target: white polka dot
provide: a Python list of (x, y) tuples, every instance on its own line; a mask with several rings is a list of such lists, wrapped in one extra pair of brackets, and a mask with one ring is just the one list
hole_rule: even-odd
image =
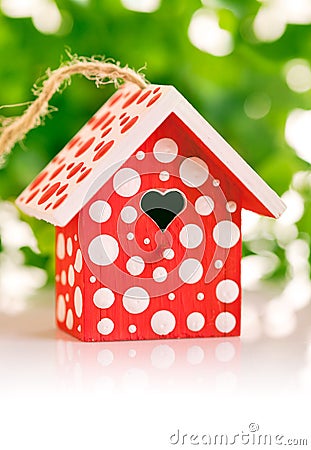
[(66, 320), (66, 327), (70, 330), (72, 330), (73, 326), (73, 313), (71, 309), (68, 309)]
[(78, 239), (78, 237), (76, 233), (74, 236), (74, 241), (77, 241)]
[(97, 356), (97, 362), (101, 365), (105, 367), (109, 366), (113, 361), (114, 360), (114, 356), (112, 351), (108, 349), (104, 349), (100, 351), (99, 352)]
[(137, 328), (134, 324), (130, 324), (128, 329), (130, 333), (135, 333), (137, 330)]
[(168, 260), (170, 260), (174, 258), (175, 254), (174, 250), (170, 248), (163, 250), (163, 257)]
[(114, 176), (113, 181), (113, 185), (114, 189), (120, 196), (125, 197), (130, 197), (134, 195), (139, 191), (141, 184), (141, 179), (139, 173), (134, 170), (130, 168), (123, 168), (118, 171)]
[(218, 269), (222, 268), (223, 266), (223, 262), (220, 260), (216, 260), (214, 264), (215, 268)]
[(159, 175), (160, 182), (161, 181), (163, 181), (164, 182), (169, 180), (170, 176), (169, 172), (165, 171), (161, 171)]
[(169, 301), (170, 300), (174, 300), (175, 298), (175, 294), (173, 293), (169, 293), (168, 296)]
[(218, 299), (219, 300), (224, 303), (231, 303), (237, 299), (239, 295), (239, 287), (238, 285), (235, 281), (228, 279), (219, 282), (216, 288), (216, 295)]
[(137, 353), (135, 349), (130, 349), (128, 353), (128, 355), (130, 358), (134, 358), (135, 357)]
[(202, 185), (207, 180), (209, 172), (206, 163), (201, 159), (197, 157), (191, 157), (184, 160), (181, 164), (179, 169), (180, 177), (183, 182), (186, 186), (193, 187), (198, 187)]
[(67, 280), (67, 276), (65, 270), (62, 270), (61, 275), (61, 283), (62, 285), (66, 285)]
[(161, 344), (154, 347), (151, 353), (150, 357), (152, 366), (153, 366), (158, 369), (164, 370), (167, 369), (173, 365), (175, 360), (175, 351), (169, 345), (165, 344)]
[(214, 202), (212, 198), (208, 196), (200, 196), (195, 202), (195, 209), (197, 213), (203, 216), (206, 216), (211, 214), (214, 208)]
[(80, 333), (82, 329), (81, 325), (78, 325), (77, 330), (79, 333)]
[(240, 238), (240, 230), (236, 224), (228, 220), (224, 220), (215, 225), (213, 232), (213, 237), (216, 244), (223, 248), (230, 248), (234, 246), (238, 242)]
[(89, 214), (91, 218), (94, 222), (101, 223), (108, 221), (112, 213), (112, 209), (109, 203), (105, 201), (97, 200), (99, 201), (95, 201), (90, 207), (89, 210)]
[(195, 332), (199, 331), (204, 327), (205, 321), (204, 315), (198, 312), (194, 312), (190, 314), (189, 314), (187, 318), (187, 325), (188, 329)]
[(75, 280), (75, 276), (74, 269), (72, 265), (70, 265), (68, 271), (68, 282), (71, 287), (73, 287)]
[(74, 266), (75, 270), (79, 273), (81, 272), (83, 263), (82, 258), (82, 253), (80, 249), (78, 249), (76, 253), (75, 261)]
[(145, 153), (142, 151), (138, 151), (136, 155), (136, 158), (139, 160), (143, 160), (145, 157)]
[(204, 293), (201, 292), (197, 294), (197, 300), (202, 301), (203, 300), (205, 296), (204, 297)]
[(56, 252), (59, 259), (64, 259), (65, 255), (65, 239), (63, 233), (59, 233), (58, 235), (57, 242), (57, 248)]
[(127, 234), (127, 239), (129, 240), (133, 240), (134, 238), (134, 234), (131, 232)]
[(183, 261), (179, 268), (179, 276), (183, 282), (189, 284), (193, 284), (199, 281), (201, 278), (203, 274), (203, 268), (200, 262), (194, 258), (190, 258)]
[(122, 298), (124, 308), (129, 312), (133, 314), (138, 314), (144, 311), (148, 308), (150, 300), (149, 294), (145, 289), (138, 287), (132, 287), (127, 290), (124, 294), (123, 299)]
[(179, 236), (180, 241), (183, 246), (190, 249), (196, 248), (202, 243), (203, 237), (203, 233), (201, 229), (198, 225), (194, 224), (186, 224), (181, 230)]
[(60, 277), (59, 274), (56, 274), (55, 277), (55, 281), (58, 282), (60, 281)]
[(159, 335), (166, 335), (173, 331), (175, 327), (176, 323), (176, 321), (175, 317), (172, 312), (165, 310), (160, 310), (153, 315), (151, 319), (151, 326), (154, 332)]
[(69, 294), (67, 293), (66, 292), (65, 297), (66, 302), (69, 302)]
[(218, 344), (216, 348), (215, 353), (217, 360), (221, 362), (228, 362), (232, 360), (234, 358), (235, 354), (235, 349), (231, 342), (223, 342), (219, 344)]
[(76, 287), (74, 295), (74, 304), (76, 315), (80, 318), (82, 314), (83, 302), (82, 293), (80, 287)]
[(128, 260), (126, 264), (126, 268), (129, 273), (134, 276), (140, 275), (144, 270), (145, 269), (145, 265), (144, 261), (141, 257), (137, 256), (133, 256)]
[(178, 153), (178, 147), (175, 141), (169, 138), (164, 138), (157, 141), (153, 149), (153, 153), (155, 158), (160, 162), (165, 163), (169, 163), (173, 161), (176, 157)]
[(144, 240), (144, 244), (146, 245), (150, 244), (150, 239), (149, 238), (145, 238)]
[(220, 185), (220, 181), (218, 179), (214, 179), (212, 184), (213, 184), (214, 187), (218, 187)]
[(228, 201), (226, 204), (226, 208), (228, 212), (233, 213), (235, 212), (237, 208), (237, 204), (233, 201)]
[(166, 269), (163, 267), (158, 267), (153, 270), (153, 277), (154, 281), (155, 281), (159, 283), (164, 282), (167, 278), (168, 275)]
[(194, 365), (200, 364), (204, 359), (204, 352), (201, 346), (195, 345), (189, 348), (187, 352), (187, 360), (189, 364)]
[(98, 332), (103, 335), (110, 335), (114, 328), (114, 323), (111, 319), (107, 318), (103, 318), (98, 322), (97, 327)]
[(93, 283), (97, 282), (96, 281), (96, 277), (95, 276), (91, 276), (90, 278), (90, 282)]
[(63, 322), (65, 319), (66, 311), (66, 307), (65, 300), (63, 295), (59, 295), (57, 299), (57, 311), (56, 313), (58, 321)]
[(93, 297), (93, 301), (95, 305), (99, 308), (104, 309), (111, 307), (115, 300), (115, 297), (114, 292), (107, 288), (100, 288), (94, 293)]
[(88, 249), (88, 253), (91, 260), (94, 264), (101, 266), (106, 266), (112, 264), (117, 258), (119, 254), (119, 249), (118, 242), (112, 236), (105, 234), (97, 236), (93, 239), (89, 245)]
[(67, 252), (68, 256), (70, 256), (71, 258), (73, 250), (73, 246), (72, 239), (69, 237), (67, 240)]
[(235, 328), (236, 324), (236, 319), (234, 315), (228, 312), (221, 312), (216, 318), (215, 325), (218, 330), (222, 333), (228, 333), (232, 331)]
[(121, 211), (121, 217), (122, 221), (129, 224), (129, 223), (133, 223), (136, 219), (138, 214), (135, 208), (131, 206), (125, 206)]

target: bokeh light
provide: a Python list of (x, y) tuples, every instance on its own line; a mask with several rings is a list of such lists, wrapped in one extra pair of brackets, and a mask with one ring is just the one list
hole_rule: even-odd
[(32, 17), (33, 22), (38, 31), (45, 34), (55, 34), (60, 29), (62, 21), (62, 17), (55, 3), (51, 1), (45, 1), (33, 12)]
[(46, 272), (42, 269), (24, 265), (24, 256), (20, 249), (23, 247), (28, 247), (34, 252), (39, 252), (37, 242), (29, 225), (21, 221), (16, 208), (9, 202), (0, 202), (0, 231), (2, 251), (0, 254), (0, 310), (8, 314), (17, 314), (27, 308), (27, 300), (41, 287), (46, 283)]
[(293, 59), (286, 64), (284, 69), (285, 73), (286, 81), (290, 89), (296, 92), (301, 93), (306, 92), (311, 89), (311, 72), (310, 65), (307, 60), (299, 59)]
[(1, 0), (1, 8), (4, 14), (10, 17), (15, 18), (32, 17), (33, 13), (42, 5), (42, 0)]
[(311, 163), (310, 131), (311, 129), (311, 110), (305, 110), (297, 108), (290, 112), (287, 118), (285, 130), (285, 137), (287, 142), (296, 152), (299, 157), (310, 163)]
[(147, 13), (151, 13), (155, 11), (159, 8), (161, 1), (162, 0), (121, 0), (122, 3), (124, 7), (130, 10), (134, 11)]
[(253, 25), (255, 35), (260, 41), (271, 42), (280, 39), (286, 31), (287, 24), (311, 24), (311, 2), (308, 0), (265, 0), (259, 10), (255, 18)]
[(15, 18), (31, 17), (34, 25), (39, 32), (46, 34), (54, 34), (60, 29), (62, 22), (62, 16), (56, 4), (53, 0), (2, 0), (1, 7), (2, 10), (7, 16)]
[(271, 99), (266, 93), (253, 93), (248, 96), (245, 101), (244, 106), (244, 110), (247, 116), (252, 119), (256, 120), (260, 119), (264, 117), (269, 113), (271, 106)]
[(260, 8), (255, 18), (253, 25), (255, 35), (260, 41), (264, 41), (269, 42), (277, 40), (282, 37), (286, 29), (286, 23), (285, 18), (280, 12), (279, 8), (275, 8), (272, 4), (265, 5)]
[(219, 25), (219, 20), (215, 12), (202, 8), (194, 13), (191, 19), (188, 31), (189, 38), (192, 44), (199, 49), (212, 55), (222, 57), (230, 54), (233, 50), (233, 40), (230, 32), (221, 28)]

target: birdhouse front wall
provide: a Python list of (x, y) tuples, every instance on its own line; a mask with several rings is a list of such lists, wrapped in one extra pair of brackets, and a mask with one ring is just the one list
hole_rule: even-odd
[(241, 246), (240, 223), (242, 196), (240, 187), (229, 171), (177, 116), (172, 113), (120, 167), (116, 158), (117, 171), (92, 197), (66, 227), (56, 228), (56, 319), (60, 328), (84, 341), (102, 341), (239, 335), (241, 297), (240, 274)]

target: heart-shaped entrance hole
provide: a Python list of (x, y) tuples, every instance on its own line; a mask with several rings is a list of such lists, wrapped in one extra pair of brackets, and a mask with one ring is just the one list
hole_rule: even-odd
[(180, 192), (176, 190), (171, 190), (164, 193), (154, 190), (150, 190), (144, 194), (141, 200), (141, 207), (144, 212), (155, 222), (162, 231), (164, 231), (177, 215), (184, 209), (185, 205), (185, 200), (184, 195)]

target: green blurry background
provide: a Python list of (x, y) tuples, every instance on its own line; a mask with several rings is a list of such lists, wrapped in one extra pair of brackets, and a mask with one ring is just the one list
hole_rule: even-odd
[[(48, 67), (55, 68), (66, 58), (65, 48), (83, 56), (104, 55), (136, 69), (146, 66), (145, 73), (148, 80), (154, 83), (174, 85), (268, 183), (288, 203), (288, 210), (281, 222), (249, 215), (244, 216), (244, 270), (250, 275), (244, 283), (250, 288), (263, 279), (276, 279), (288, 289), (288, 284), (303, 283), (310, 298), (309, 268), (309, 245), (311, 228), (310, 201), (311, 177), (309, 173), (311, 116), (310, 107), (311, 72), (309, 63), (311, 52), (311, 2), (307, 0), (271, 0), (264, 3), (254, 0), (122, 0), (1, 0), (0, 5), (0, 105), (7, 105), (33, 100), (31, 89), (34, 82), (42, 77)], [(55, 96), (51, 103), (60, 110), (45, 120), (45, 124), (30, 133), (21, 145), (17, 145), (0, 170), (0, 220), (2, 273), (12, 273), (12, 267), (21, 272), (32, 268), (33, 289), (53, 280), (53, 226), (21, 215), (13, 206), (14, 199), (113, 92), (112, 85), (97, 89), (92, 82), (76, 75), (68, 89)], [(1, 115), (19, 115), (25, 107), (2, 108)], [(38, 248), (27, 224), (30, 224), (38, 243)], [(34, 267), (47, 270), (48, 278)], [(14, 292), (7, 287), (9, 297)]]

